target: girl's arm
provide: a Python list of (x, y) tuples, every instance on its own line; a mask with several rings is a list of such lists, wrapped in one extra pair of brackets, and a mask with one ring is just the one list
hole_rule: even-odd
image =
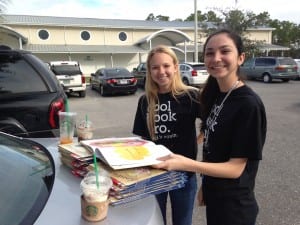
[(226, 162), (217, 163), (205, 162), (201, 162), (176, 154), (171, 154), (171, 155), (158, 159), (164, 161), (158, 164), (152, 166), (159, 169), (173, 170), (179, 170), (195, 172), (214, 177), (223, 178), (229, 178), (234, 179), (240, 177), (246, 165), (247, 159), (245, 158), (232, 158)]

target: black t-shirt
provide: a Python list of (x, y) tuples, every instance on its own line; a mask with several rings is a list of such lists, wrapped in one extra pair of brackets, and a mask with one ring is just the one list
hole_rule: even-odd
[[(209, 117), (210, 124), (206, 123), (204, 125), (205, 136), (203, 148), (203, 160), (209, 162), (225, 162), (232, 158), (246, 158), (248, 159), (246, 167), (240, 178), (236, 179), (223, 179), (206, 176), (205, 183), (208, 187), (220, 189), (231, 188), (237, 188), (246, 187), (252, 189), (254, 188), (254, 182), (258, 167), (258, 163), (262, 158), (262, 150), (266, 136), (266, 115), (264, 106), (258, 95), (249, 87), (245, 85), (232, 91), (231, 93), (224, 103), (223, 107), (216, 117), (213, 112)], [(220, 106), (220, 105), (226, 94), (227, 93), (220, 93), (213, 108)]]
[[(183, 94), (174, 98), (171, 93), (161, 94), (158, 95), (159, 101), (159, 105), (155, 105), (158, 113), (155, 119), (155, 130), (156, 140), (152, 140), (157, 144), (161, 144), (167, 147), (174, 153), (180, 154), (196, 160), (197, 154), (196, 128), (195, 123), (196, 118), (200, 116), (200, 107), (198, 102), (199, 98), (199, 92), (195, 90), (188, 91), (192, 97), (192, 98), (187, 94)], [(140, 97), (137, 108), (133, 129), (133, 133), (142, 137), (150, 140), (150, 137), (147, 126), (147, 110), (148, 104), (145, 95)]]
[(240, 177), (236, 179), (217, 178), (208, 176), (204, 176), (202, 185), (203, 189), (203, 196), (207, 206), (207, 223), (210, 225), (217, 225), (221, 224), (228, 225), (239, 225), (254, 224), (258, 211), (258, 207), (253, 192), (255, 184), (255, 178), (257, 173), (259, 161), (262, 159), (262, 151), (266, 136), (267, 123), (264, 105), (258, 95), (253, 92), (248, 86), (245, 85), (232, 91), (228, 98), (225, 101), (221, 110), (218, 115), (214, 113), (218, 111), (216, 107), (220, 107), (222, 101), (227, 93), (220, 93), (213, 108), (213, 112), (206, 121), (204, 125), (205, 136), (203, 147), (203, 160), (209, 162), (225, 162), (232, 158), (247, 158), (247, 163), (245, 168)]

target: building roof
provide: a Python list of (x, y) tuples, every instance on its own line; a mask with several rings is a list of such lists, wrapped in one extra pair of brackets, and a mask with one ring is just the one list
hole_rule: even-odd
[[(24, 46), (24, 50), (30, 51), (34, 53), (50, 53), (48, 54), (55, 53), (80, 53), (99, 54), (97, 53), (106, 54), (112, 54), (119, 53), (117, 54), (128, 53), (148, 53), (149, 49), (144, 49), (137, 46), (133, 46), (107, 45), (46, 45), (30, 44)], [(186, 52), (194, 52), (194, 46), (188, 45), (187, 45), (185, 50), (184, 46), (177, 46), (178, 50), (180, 48), (183, 53), (186, 49)], [(199, 49), (200, 49), (204, 46), (200, 45), (199, 45)]]
[(274, 50), (287, 51), (291, 49), (288, 47), (278, 45), (265, 43), (258, 47), (260, 48), (259, 49), (262, 51), (269, 51)]
[(145, 28), (150, 29), (150, 28), (157, 29), (164, 29), (167, 27), (175, 29), (190, 29), (194, 27), (194, 21), (157, 21), (135, 20), (109, 19), (89, 18), (62, 17), (46, 16), (21, 15), (12, 15), (4, 14), (2, 16), (4, 20), (3, 23), (8, 24), (6, 25), (13, 24), (40, 25), (63, 26), (91, 27), (99, 27), (106, 28), (104, 27), (113, 28), (130, 28), (141, 29)]
[(46, 45), (30, 44), (25, 46), (24, 45), (24, 49), (30, 51), (34, 53), (93, 53), (112, 54), (116, 53), (120, 54), (125, 53), (145, 53), (149, 51), (136, 46), (132, 46), (128, 45), (129, 46), (111, 45)]

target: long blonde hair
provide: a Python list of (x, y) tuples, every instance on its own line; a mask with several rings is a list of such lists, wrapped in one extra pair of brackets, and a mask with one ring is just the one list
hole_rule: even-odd
[(156, 113), (155, 108), (155, 104), (159, 104), (158, 94), (159, 88), (157, 84), (153, 80), (151, 76), (150, 67), (150, 62), (153, 56), (158, 53), (163, 53), (169, 55), (173, 60), (173, 62), (177, 69), (174, 75), (174, 79), (172, 80), (170, 93), (176, 100), (177, 98), (175, 97), (186, 93), (192, 98), (189, 92), (190, 89), (198, 90), (198, 89), (185, 85), (182, 81), (178, 65), (179, 64), (178, 59), (175, 53), (172, 49), (168, 47), (163, 45), (159, 45), (151, 50), (148, 55), (146, 63), (147, 65), (147, 70), (145, 86), (145, 93), (148, 104), (147, 113), (148, 111), (147, 122), (148, 129), (152, 140), (155, 140), (155, 117)]

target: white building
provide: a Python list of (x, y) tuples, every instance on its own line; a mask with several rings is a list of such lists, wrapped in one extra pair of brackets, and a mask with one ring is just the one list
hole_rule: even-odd
[[(15, 48), (29, 50), (46, 62), (58, 60), (72, 60), (79, 61), (82, 67), (84, 74), (88, 75), (101, 67), (123, 66), (130, 70), (138, 65), (141, 61), (145, 61), (149, 50), (153, 47), (159, 44), (164, 44), (172, 47), (175, 51), (180, 61), (193, 61), (194, 55), (194, 22), (166, 21), (121, 20), (117, 19), (78, 18), (20, 15), (2, 15), (2, 19), (0, 23), (0, 43)], [(273, 28), (264, 28), (249, 29), (249, 39), (264, 41), (266, 45), (271, 46)], [(198, 50), (202, 52), (202, 47), (201, 43), (204, 43), (206, 36), (199, 28), (198, 33)]]

